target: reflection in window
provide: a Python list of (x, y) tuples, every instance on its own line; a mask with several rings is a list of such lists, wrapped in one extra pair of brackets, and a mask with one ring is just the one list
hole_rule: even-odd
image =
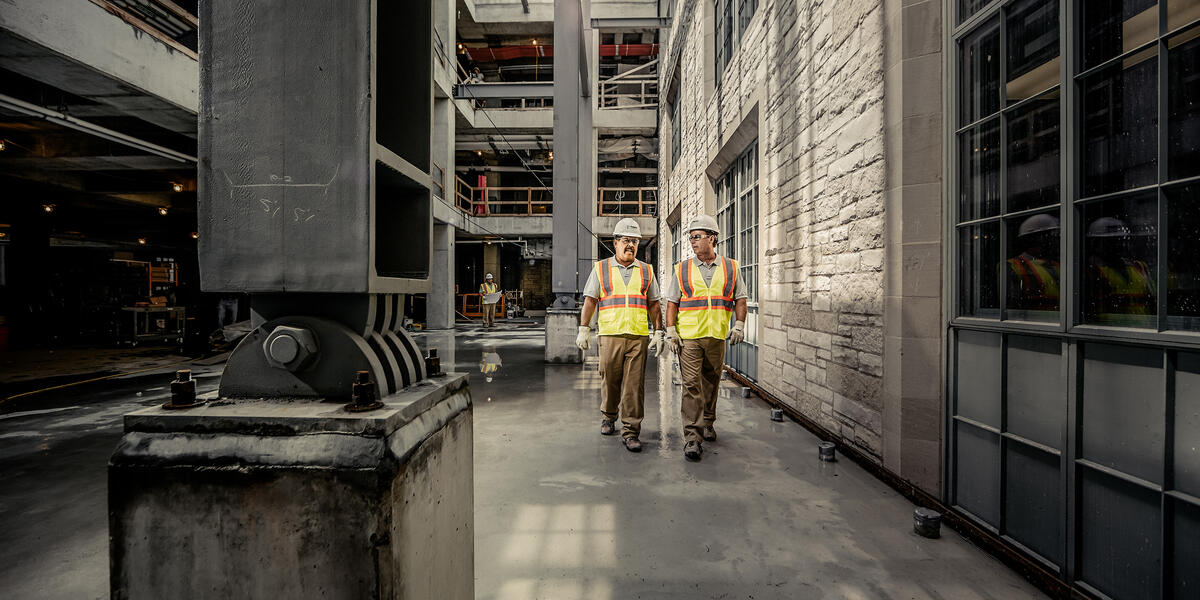
[(989, 23), (965, 38), (962, 43), (961, 56), (961, 87), (960, 99), (961, 105), (960, 126), (968, 125), (999, 110), (1000, 106), (1000, 78), (999, 33), (998, 20), (992, 19)]
[(1153, 50), (1148, 54), (1140, 54), (1090, 76), (1083, 81), (1083, 196), (1087, 197), (1154, 184), (1157, 180), (1157, 65)]
[(1105, 61), (1130, 51), (1154, 39), (1158, 32), (1157, 3), (1153, 0), (1088, 0), (1080, 3), (1083, 15), (1083, 70), (1097, 66)]
[(962, 134), (960, 140), (960, 222), (999, 214), (1000, 205), (1000, 146), (999, 119), (993, 119)]
[(1083, 210), (1085, 272), (1083, 278), (1083, 310), (1085, 322), (1098, 324), (1141, 327), (1155, 327), (1157, 310), (1156, 270), (1157, 260), (1157, 193), (1149, 192), (1126, 198), (1121, 198), (1088, 204)]
[(1058, 31), (1059, 9), (1057, 0), (1024, 0), (1013, 4), (1008, 14), (1006, 32), (1007, 47), (1006, 96), (1010, 104), (1021, 101), (1056, 85), (1059, 80), (1059, 36)]
[(1060, 224), (1056, 213), (1041, 213), (1022, 218), (1010, 220), (1007, 227), (1009, 257), (1007, 261), (1007, 318), (1025, 320), (1057, 320), (1060, 292)]
[(1060, 183), (1060, 107), (1057, 91), (1011, 111), (1007, 117), (1008, 150), (1007, 175), (1008, 211), (1013, 212), (1059, 203)]
[[(1177, 179), (1200, 175), (1200, 37), (1193, 38), (1178, 44), (1174, 39), (1169, 43), (1168, 62), (1168, 152), (1167, 163), (1169, 179)], [(1193, 29), (1180, 37), (1185, 38), (1200, 34), (1200, 30)], [(1200, 9), (1200, 1), (1193, 4)]]
[(1168, 212), (1167, 269), (1167, 312), (1171, 329), (1200, 330), (1200, 186), (1192, 185), (1167, 191)]
[(1190, 23), (1200, 20), (1200, 3), (1195, 0), (1167, 0), (1167, 8), (1168, 14), (1167, 19), (1168, 27), (1168, 31), (1173, 31)]
[(959, 228), (960, 314), (964, 316), (989, 317), (994, 318), (999, 317), (999, 290), (998, 279), (1000, 257), (999, 234), (1000, 225), (997, 221)]

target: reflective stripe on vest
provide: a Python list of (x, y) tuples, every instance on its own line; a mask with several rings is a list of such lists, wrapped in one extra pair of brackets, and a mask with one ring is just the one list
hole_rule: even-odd
[(733, 297), (737, 279), (737, 262), (725, 257), (719, 257), (721, 268), (715, 271), (711, 281), (706, 285), (694, 258), (675, 265), (675, 274), (680, 286), (681, 294), (676, 326), (680, 337), (684, 339), (694, 339), (706, 337), (725, 339), (728, 335), (736, 301)]
[(600, 286), (600, 295), (598, 305), (598, 335), (638, 335), (645, 336), (649, 334), (648, 300), (646, 296), (652, 277), (652, 272), (648, 266), (640, 261), (635, 261), (629, 283), (625, 283), (618, 270), (616, 260), (611, 258), (598, 261), (595, 267)]

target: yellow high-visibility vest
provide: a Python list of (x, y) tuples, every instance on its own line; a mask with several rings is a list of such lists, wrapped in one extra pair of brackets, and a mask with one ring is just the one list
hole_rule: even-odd
[(675, 273), (681, 293), (677, 316), (676, 330), (681, 339), (695, 339), (707, 337), (724, 339), (728, 337), (735, 301), (733, 296), (737, 279), (738, 267), (736, 261), (725, 257), (717, 257), (721, 268), (715, 271), (710, 283), (706, 284), (694, 258), (675, 265)]
[(628, 285), (625, 283), (618, 269), (614, 258), (598, 261), (595, 266), (597, 276), (600, 283), (600, 295), (598, 305), (598, 334), (604, 336), (627, 335), (647, 336), (649, 332), (649, 325), (647, 293), (653, 278), (652, 270), (644, 262), (635, 261)]
[(498, 286), (494, 283), (486, 283), (486, 282), (480, 285), (480, 294), (487, 294), (494, 293), (498, 291)]

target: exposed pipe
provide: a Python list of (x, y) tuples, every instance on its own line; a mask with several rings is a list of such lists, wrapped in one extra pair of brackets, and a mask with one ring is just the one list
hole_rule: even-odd
[(29, 103), (0, 93), (0, 108), (5, 108), (26, 115), (40, 118), (75, 130), (80, 131), (159, 156), (183, 163), (197, 163), (197, 157), (189, 155), (85, 121), (60, 112)]

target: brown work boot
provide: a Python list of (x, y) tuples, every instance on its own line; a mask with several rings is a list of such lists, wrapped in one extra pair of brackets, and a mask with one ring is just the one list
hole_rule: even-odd
[(714, 429), (711, 425), (703, 427), (701, 435), (704, 441), (712, 442), (716, 441), (717, 437)]
[(700, 460), (702, 452), (702, 447), (700, 442), (694, 440), (686, 442), (684, 449), (684, 455), (687, 460), (696, 461)]
[(602, 435), (613, 435), (615, 432), (614, 424), (612, 420), (604, 419), (602, 421), (600, 431)]
[(626, 448), (628, 450), (631, 452), (641, 452), (642, 445), (638, 438), (634, 437), (626, 437), (623, 441)]

